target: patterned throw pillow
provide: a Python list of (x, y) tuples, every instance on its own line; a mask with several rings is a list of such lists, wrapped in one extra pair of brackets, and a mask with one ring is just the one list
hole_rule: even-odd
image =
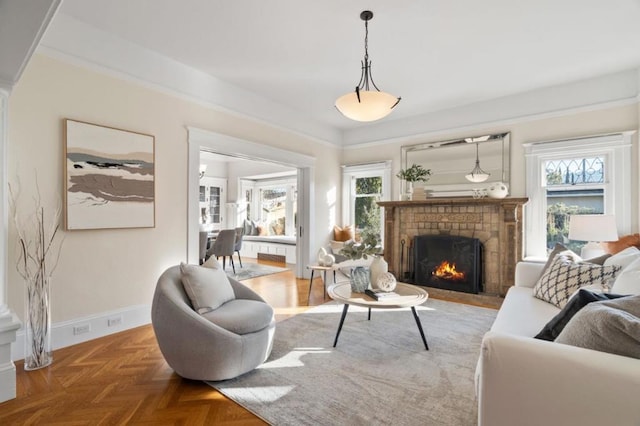
[(603, 284), (610, 280), (614, 280), (621, 268), (617, 265), (605, 266), (587, 263), (576, 263), (569, 257), (558, 254), (549, 268), (542, 276), (533, 288), (533, 295), (538, 298), (554, 305), (562, 309), (567, 303), (569, 299), (579, 288), (595, 284)]

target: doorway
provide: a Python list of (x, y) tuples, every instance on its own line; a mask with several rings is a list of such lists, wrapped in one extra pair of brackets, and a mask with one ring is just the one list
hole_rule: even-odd
[(244, 159), (269, 162), (297, 169), (297, 211), (307, 213), (298, 216), (296, 234), (296, 261), (295, 272), (297, 277), (303, 277), (305, 272), (305, 266), (310, 260), (310, 249), (314, 243), (314, 235), (311, 231), (314, 220), (314, 211), (311, 201), (313, 197), (313, 187), (315, 158), (305, 155), (256, 143), (222, 134), (192, 127), (188, 127), (188, 161), (187, 216), (187, 258), (190, 263), (197, 262), (199, 242), (198, 238), (200, 214), (199, 199), (200, 159), (200, 150)]

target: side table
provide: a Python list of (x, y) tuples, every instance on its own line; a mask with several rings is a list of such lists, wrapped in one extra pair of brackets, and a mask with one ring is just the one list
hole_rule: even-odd
[(310, 280), (309, 283), (308, 304), (309, 304), (311, 291), (313, 282), (314, 274), (315, 271), (322, 272), (323, 274), (323, 278), (324, 292), (323, 297), (326, 301), (327, 289), (327, 271), (333, 271), (333, 277), (334, 283), (336, 278), (336, 270), (331, 266), (323, 266), (316, 264), (311, 265), (307, 265), (307, 269), (311, 270)]

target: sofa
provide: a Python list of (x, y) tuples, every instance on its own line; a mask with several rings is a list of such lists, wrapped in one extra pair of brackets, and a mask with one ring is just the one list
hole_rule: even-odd
[(560, 425), (565, 426), (640, 425), (640, 359), (603, 352), (534, 338), (561, 309), (533, 296), (533, 289), (545, 267), (545, 263), (524, 261), (516, 264), (515, 285), (509, 290), (490, 330), (483, 338), (476, 374), (476, 389), (478, 405), (478, 425), (483, 426), (519, 426)]

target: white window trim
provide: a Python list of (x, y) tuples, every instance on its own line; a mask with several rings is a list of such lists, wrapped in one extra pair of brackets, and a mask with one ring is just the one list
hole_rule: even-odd
[(605, 182), (604, 209), (606, 214), (615, 214), (619, 235), (631, 233), (631, 138), (634, 131), (613, 134), (565, 140), (537, 142), (523, 144), (526, 160), (526, 190), (529, 201), (525, 207), (525, 257), (546, 257), (546, 231), (545, 226), (547, 205), (546, 200), (546, 187), (543, 183), (545, 161), (573, 156), (579, 157), (596, 156), (602, 156), (606, 158), (605, 172)]
[[(352, 192), (352, 178), (369, 177), (378, 176), (382, 177), (382, 188), (381, 201), (389, 201), (391, 198), (391, 192), (390, 188), (391, 182), (391, 160), (373, 163), (350, 165), (343, 165), (342, 200), (342, 225), (352, 224), (355, 220), (354, 216), (355, 212), (354, 198)], [(381, 239), (384, 240), (384, 208), (381, 208)]]

